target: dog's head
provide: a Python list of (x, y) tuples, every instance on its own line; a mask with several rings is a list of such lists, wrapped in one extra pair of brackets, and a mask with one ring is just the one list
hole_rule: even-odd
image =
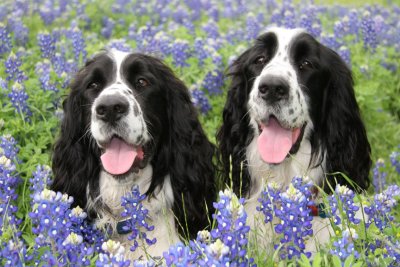
[[(350, 71), (344, 62), (335, 52), (321, 44), (310, 35), (300, 29), (292, 29), (272, 28), (258, 37), (253, 46), (237, 58), (230, 68), (232, 79), (223, 116), (223, 124), (218, 134), (218, 139), (225, 171), (230, 170), (229, 162), (232, 161), (233, 179), (243, 178), (244, 191), (248, 190), (250, 178), (245, 165), (242, 170), (237, 168), (245, 159), (246, 148), (256, 137), (258, 154), (265, 164), (282, 164), (290, 155), (295, 156), (305, 138), (311, 143), (310, 169), (326, 161), (325, 169), (327, 173), (342, 172), (349, 176), (354, 182), (363, 188), (368, 187), (368, 174), (371, 162), (370, 157), (370, 148), (354, 95), (353, 82)], [(337, 175), (336, 180), (340, 183), (349, 184), (343, 177)]]
[(165, 177), (169, 174), (174, 196), (174, 211), (178, 218), (184, 222), (184, 212), (188, 221), (193, 221), (193, 229), (199, 230), (199, 225), (205, 225), (207, 215), (205, 202), (211, 210), (215, 192), (214, 187), (214, 169), (212, 161), (214, 147), (207, 139), (198, 120), (196, 111), (191, 101), (190, 95), (186, 87), (163, 62), (154, 57), (138, 53), (124, 53), (116, 51), (107, 51), (95, 55), (77, 74), (71, 86), (71, 91), (64, 103), (64, 117), (61, 127), (61, 135), (55, 146), (53, 158), (53, 169), (55, 177), (53, 189), (65, 192), (73, 196), (78, 204), (84, 206), (86, 202), (85, 196), (87, 185), (93, 198), (98, 196), (98, 179), (100, 171), (105, 171), (117, 179), (125, 178), (150, 164), (153, 169), (153, 177), (147, 194), (151, 196), (155, 189), (163, 184)]

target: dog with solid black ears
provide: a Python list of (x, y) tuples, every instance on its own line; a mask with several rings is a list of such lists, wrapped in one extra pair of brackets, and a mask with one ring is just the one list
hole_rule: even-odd
[(198, 231), (208, 227), (216, 194), (214, 177), (215, 169), (213, 162), (214, 146), (207, 138), (199, 121), (187, 87), (177, 78), (169, 67), (155, 57), (139, 53), (124, 53), (113, 49), (96, 54), (77, 74), (71, 85), (71, 91), (63, 103), (64, 115), (61, 125), (61, 132), (54, 147), (53, 162), (54, 181), (52, 185), (52, 190), (66, 193), (74, 197), (74, 204), (86, 208), (90, 218), (98, 227), (110, 229), (112, 238), (123, 243), (128, 253), (130, 245), (127, 233), (120, 232), (122, 219), (121, 197), (131, 192), (133, 186), (138, 185), (141, 193), (147, 196), (143, 203), (144, 207), (149, 210), (149, 224), (154, 226), (154, 230), (147, 233), (150, 239), (157, 238), (156, 245), (139, 247), (137, 251), (129, 254), (129, 258), (134, 259), (141, 255), (159, 256), (179, 240), (180, 236), (194, 238)]
[[(358, 191), (366, 189), (369, 185), (369, 172), (371, 165), (371, 151), (366, 132), (355, 97), (351, 72), (337, 53), (320, 43), (308, 33), (300, 29), (271, 28), (257, 38), (252, 46), (241, 54), (230, 67), (231, 82), (223, 114), (223, 123), (217, 135), (220, 156), (227, 184), (232, 180), (234, 191), (247, 199), (245, 206), (252, 229), (258, 228), (256, 220), (260, 219), (262, 225), (263, 221), (256, 209), (261, 192), (267, 183), (274, 182), (285, 188), (290, 184), (293, 177), (301, 175), (310, 177), (315, 185), (329, 191), (337, 184), (346, 185)], [(315, 239), (308, 244), (308, 250), (315, 250), (317, 242), (323, 242), (329, 239), (330, 228), (328, 219), (314, 217), (313, 224)], [(341, 172), (352, 180), (348, 181), (344, 176), (331, 174)], [(264, 228), (266, 240), (271, 235)]]

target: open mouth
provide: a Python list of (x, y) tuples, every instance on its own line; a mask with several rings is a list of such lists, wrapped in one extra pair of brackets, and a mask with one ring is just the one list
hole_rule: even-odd
[(278, 120), (275, 116), (270, 116), (268, 120), (267, 124), (259, 123), (260, 134), (257, 141), (258, 150), (263, 161), (267, 163), (274, 164), (278, 164), (282, 162), (291, 154), (295, 154), (298, 150), (302, 139), (304, 134), (305, 124), (301, 127), (297, 128), (286, 128), (282, 127)]
[(104, 147), (103, 152), (102, 150), (101, 160), (104, 170), (116, 177), (121, 176), (127, 174), (131, 172), (137, 172), (146, 166), (147, 159), (146, 158), (144, 148), (143, 146), (136, 146), (128, 143), (124, 140), (117, 136), (113, 136), (110, 140)]

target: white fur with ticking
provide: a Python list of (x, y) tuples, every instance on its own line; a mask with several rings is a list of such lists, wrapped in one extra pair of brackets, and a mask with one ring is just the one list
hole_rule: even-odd
[(102, 171), (100, 175), (100, 193), (98, 198), (94, 200), (88, 196), (87, 210), (92, 210), (97, 204), (103, 203), (109, 207), (109, 210), (95, 208), (98, 215), (94, 222), (98, 228), (106, 230), (111, 228), (111, 239), (121, 242), (125, 248), (125, 253), (127, 258), (133, 260), (149, 256), (153, 257), (162, 256), (163, 252), (168, 250), (169, 247), (179, 241), (179, 237), (175, 227), (174, 216), (172, 211), (172, 207), (174, 199), (169, 177), (166, 177), (162, 188), (157, 188), (151, 197), (148, 196), (142, 201), (143, 207), (149, 210), (148, 219), (147, 223), (154, 226), (154, 230), (146, 232), (149, 239), (157, 238), (157, 242), (149, 247), (144, 240), (138, 240), (140, 246), (133, 252), (129, 251), (132, 244), (128, 239), (129, 234), (121, 235), (117, 233), (116, 228), (118, 222), (127, 219), (120, 216), (123, 211), (121, 204), (121, 197), (131, 193), (133, 185), (138, 185), (141, 194), (145, 193), (150, 185), (153, 172), (151, 164), (142, 169), (137, 173), (132, 173), (124, 179), (120, 180), (116, 179), (108, 173)]
[[(269, 31), (276, 33), (278, 44), (277, 50), (273, 58), (269, 61), (255, 81), (250, 93), (248, 104), (250, 119), (250, 127), (254, 128), (255, 136), (246, 149), (246, 158), (251, 179), (251, 187), (245, 203), (245, 209), (248, 215), (248, 222), (252, 230), (251, 238), (258, 246), (271, 251), (274, 237), (274, 224), (279, 223), (276, 219), (270, 224), (264, 224), (264, 215), (255, 208), (260, 205), (258, 199), (267, 183), (275, 182), (284, 190), (291, 182), (294, 176), (307, 176), (313, 179), (314, 184), (319, 184), (324, 177), (325, 160), (319, 166), (310, 168), (309, 164), (311, 160), (311, 145), (307, 137), (313, 128), (312, 121), (307, 107), (309, 106), (307, 97), (302, 91), (297, 78), (296, 67), (291, 64), (289, 52), (292, 41), (303, 31), (298, 29), (290, 30), (273, 28)], [(257, 139), (260, 133), (258, 125), (264, 119), (272, 115), (275, 116), (283, 127), (293, 129), (306, 125), (299, 149), (296, 154), (288, 157), (280, 164), (268, 164), (262, 160), (257, 147)], [(287, 81), (289, 85), (289, 97), (275, 105), (266, 105), (264, 100), (258, 95), (258, 86), (262, 78), (267, 75), (277, 76)], [(314, 217), (312, 222), (314, 235), (306, 244), (306, 251), (316, 251), (318, 244), (325, 243), (332, 232), (329, 219), (323, 219), (319, 217)], [(326, 155), (319, 155), (324, 159)]]

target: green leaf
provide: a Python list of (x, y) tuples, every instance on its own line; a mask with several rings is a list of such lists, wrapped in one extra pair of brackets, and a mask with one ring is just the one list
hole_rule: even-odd
[(340, 259), (337, 255), (333, 255), (332, 260), (333, 266), (336, 267), (342, 267), (342, 263)]
[(346, 259), (344, 263), (344, 267), (348, 267), (352, 266), (352, 264), (355, 258), (354, 259), (354, 255), (349, 255)]

